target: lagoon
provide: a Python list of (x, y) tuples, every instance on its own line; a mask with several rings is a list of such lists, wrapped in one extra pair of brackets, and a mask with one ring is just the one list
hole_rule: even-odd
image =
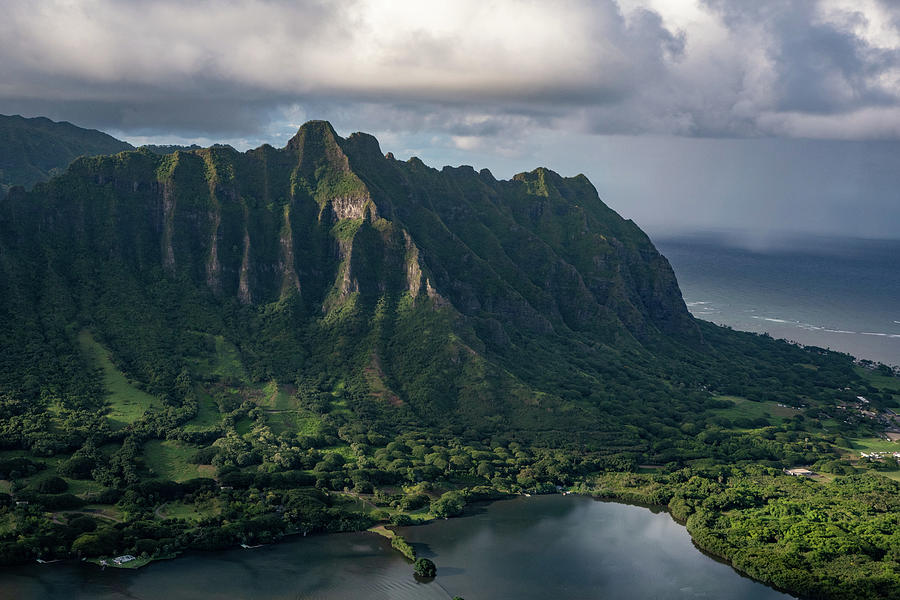
[(767, 600), (792, 598), (744, 576), (694, 547), (686, 530), (666, 513), (578, 496), (553, 495), (501, 501), (475, 507), (467, 517), (433, 522), (422, 526), (402, 528), (400, 532), (415, 546), (420, 556), (432, 558), (438, 566), (438, 576), (430, 582), (415, 581), (410, 564), (390, 547), (386, 539), (370, 533), (311, 536), (257, 549), (195, 554), (153, 564), (136, 571), (106, 569), (78, 563), (59, 563), (0, 570), (0, 598), (88, 600), (242, 600), (345, 600), (363, 598), (374, 600), (446, 599), (459, 595), (469, 600), (590, 599), (671, 599), (716, 598)]

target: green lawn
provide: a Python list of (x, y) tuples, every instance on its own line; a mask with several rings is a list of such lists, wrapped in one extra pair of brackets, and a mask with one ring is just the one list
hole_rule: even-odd
[(876, 437), (868, 438), (853, 438), (848, 440), (849, 446), (844, 447), (849, 450), (867, 452), (878, 451), (890, 451), (888, 452), (900, 451), (900, 443), (886, 440)]
[(733, 420), (741, 418), (747, 418), (751, 419), (766, 418), (770, 423), (778, 424), (789, 418), (802, 413), (803, 411), (788, 407), (779, 406), (774, 402), (755, 402), (738, 396), (716, 396), (716, 400), (726, 400), (732, 402), (732, 407), (713, 410), (716, 415), (723, 416)]
[(166, 503), (158, 512), (159, 516), (163, 518), (169, 518), (182, 519), (190, 521), (199, 521), (200, 519), (217, 515), (221, 512), (218, 500), (214, 499), (199, 506), (194, 504), (189, 504), (179, 501)]
[(205, 476), (197, 464), (192, 464), (188, 461), (199, 448), (179, 441), (169, 440), (164, 441), (156, 440), (150, 440), (144, 446), (144, 460), (147, 467), (152, 470), (154, 476), (179, 482), (198, 477)]
[(149, 408), (160, 405), (158, 400), (130, 383), (125, 375), (116, 368), (110, 358), (109, 353), (102, 345), (97, 342), (87, 330), (82, 330), (79, 334), (78, 339), (83, 351), (95, 365), (102, 369), (104, 376), (104, 383), (109, 395), (107, 399), (110, 409), (107, 415), (114, 429), (119, 429), (140, 419)]
[(900, 470), (893, 471), (886, 472), (882, 471), (872, 471), (872, 472), (885, 477), (891, 479), (895, 481), (900, 481)]

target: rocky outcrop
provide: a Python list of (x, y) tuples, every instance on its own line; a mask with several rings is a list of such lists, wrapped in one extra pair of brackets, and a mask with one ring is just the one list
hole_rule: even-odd
[(174, 228), (174, 216), (176, 204), (174, 193), (174, 184), (170, 181), (163, 181), (161, 185), (163, 209), (163, 227), (162, 244), (163, 266), (170, 271), (174, 268), (175, 262), (173, 242)]
[(293, 292), (300, 293), (301, 289), (299, 278), (296, 271), (295, 265), (294, 242), (290, 216), (290, 206), (285, 206), (283, 210), (283, 224), (279, 238), (280, 252), (280, 256), (278, 266), (282, 277), (280, 289), (280, 295), (284, 296)]
[(238, 298), (242, 304), (251, 304), (253, 301), (253, 296), (250, 287), (250, 239), (249, 234), (245, 228), (243, 243), (243, 250), (239, 277), (238, 292)]

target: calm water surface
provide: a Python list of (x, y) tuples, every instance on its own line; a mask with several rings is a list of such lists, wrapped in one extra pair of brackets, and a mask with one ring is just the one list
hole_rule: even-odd
[(848, 238), (799, 238), (775, 247), (754, 250), (737, 247), (726, 239), (708, 235), (654, 240), (658, 248), (671, 262), (689, 310), (697, 317), (745, 331), (766, 332), (775, 337), (846, 352), (859, 357), (900, 366), (900, 240), (864, 240)]
[(411, 574), (411, 566), (380, 537), (366, 533), (310, 537), (259, 549), (195, 555), (155, 564), (135, 572), (107, 570), (76, 564), (36, 565), (0, 572), (0, 598), (31, 600), (59, 599), (146, 600), (206, 600), (397, 599), (447, 599), (459, 594), (468, 600), (589, 599), (786, 599), (790, 597), (740, 575), (730, 567), (702, 554), (693, 546), (685, 529), (667, 515), (638, 507), (596, 501), (588, 498), (556, 495), (495, 502), (472, 516), (403, 529), (402, 534), (416, 546), (420, 555), (431, 557), (439, 567), (436, 580), (418, 583)]

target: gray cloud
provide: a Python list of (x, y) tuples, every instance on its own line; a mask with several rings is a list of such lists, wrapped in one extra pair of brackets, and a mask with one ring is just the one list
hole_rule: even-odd
[(242, 135), (260, 129), (282, 106), (380, 104), (392, 113), (404, 106), (410, 115), (435, 123), (429, 115), (441, 107), (495, 116), (499, 128), (509, 114), (565, 119), (587, 106), (624, 106), (641, 93), (646, 77), (664, 77), (667, 66), (684, 55), (685, 35), (665, 28), (658, 14), (640, 8), (625, 16), (614, 0), (567, 0), (555, 4), (551, 12), (541, 2), (509, 0), (422, 3), (371, 0), (348, 3), (262, 1), (258, 2), (200, 2), (86, 0), (82, 2), (11, 0), (5, 3), (0, 29), (0, 110), (74, 116), (89, 124), (125, 130), (192, 131)]
[(823, 3), (806, 0), (799, 2), (783, 2), (764, 0), (749, 3), (735, 0), (706, 0), (706, 4), (722, 17), (723, 21), (735, 35), (746, 35), (748, 31), (759, 31), (766, 43), (765, 54), (772, 63), (774, 102), (775, 110), (817, 113), (839, 113), (870, 106), (896, 105), (899, 91), (896, 87), (889, 88), (880, 82), (880, 76), (900, 67), (900, 55), (896, 48), (878, 48), (858, 33), (859, 26), (866, 24), (866, 15), (857, 11), (838, 11), (834, 20), (824, 20), (822, 13)]
[(0, 112), (43, 114), (139, 136), (165, 134), (260, 138), (299, 107), (308, 116), (332, 118), (353, 114), (357, 128), (432, 133), (457, 137), (464, 146), (477, 138), (498, 141), (523, 129), (548, 127), (573, 132), (720, 137), (782, 136), (864, 140), (900, 138), (900, 14), (889, 0), (797, 0), (696, 0), (688, 18), (681, 4), (647, 0), (561, 0), (550, 7), (535, 0), (459, 0), (427, 3), (405, 0), (213, 2), (82, 0), (7, 0), (0, 29)]
[(466, 163), (490, 168), (501, 178), (542, 164), (566, 174), (585, 172), (613, 207), (654, 232), (717, 226), (891, 235), (900, 217), (896, 194), (900, 181), (894, 160), (900, 141), (900, 7), (894, 0), (561, 0), (550, 5), (534, 0), (358, 0), (343, 3), (310, 0), (198, 1), (162, 0), (4, 0), (0, 32), (0, 112), (47, 116), (105, 130), (133, 142), (227, 142), (244, 149), (265, 142), (282, 145), (306, 119), (329, 118), (340, 132), (369, 131), (400, 158), (416, 154), (433, 165)]

